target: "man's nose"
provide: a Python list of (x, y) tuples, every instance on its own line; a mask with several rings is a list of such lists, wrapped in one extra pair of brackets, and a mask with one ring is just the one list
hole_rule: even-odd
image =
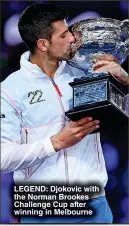
[(76, 40), (75, 39), (74, 35), (70, 32), (68, 33), (70, 34), (69, 41), (71, 43), (75, 43)]

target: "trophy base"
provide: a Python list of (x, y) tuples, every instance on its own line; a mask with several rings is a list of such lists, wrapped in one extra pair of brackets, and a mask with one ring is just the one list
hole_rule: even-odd
[(89, 105), (84, 105), (80, 107), (76, 107), (71, 110), (70, 110), (65, 113), (67, 117), (73, 121), (76, 121), (82, 118), (87, 117), (91, 117), (95, 120), (99, 120), (100, 122), (100, 128), (95, 130), (94, 132), (97, 132), (105, 130), (110, 130), (114, 128), (119, 128), (128, 126), (128, 116), (115, 106), (109, 101), (108, 100), (100, 103), (95, 104), (88, 106)]

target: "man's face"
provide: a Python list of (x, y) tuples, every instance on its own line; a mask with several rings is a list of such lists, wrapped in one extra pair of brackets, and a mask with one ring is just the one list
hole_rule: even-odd
[(70, 33), (68, 29), (68, 25), (67, 25), (65, 20), (61, 20), (53, 23), (53, 29), (54, 29), (51, 40), (49, 42), (48, 50), (47, 52), (49, 56), (51, 59), (60, 60), (68, 60), (74, 55), (71, 47), (72, 43), (76, 42), (75, 41), (75, 39), (72, 34), (73, 33)]

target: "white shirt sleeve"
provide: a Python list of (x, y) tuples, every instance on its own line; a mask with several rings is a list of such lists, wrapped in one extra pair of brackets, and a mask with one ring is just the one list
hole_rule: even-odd
[(3, 98), (1, 100), (1, 173), (7, 173), (12, 172), (16, 170), (20, 170), (31, 166), (37, 164), (41, 162), (46, 158), (52, 155), (56, 154), (51, 142), (50, 137), (48, 137), (44, 139), (39, 139), (36, 141), (30, 144), (22, 144), (21, 139), (21, 119), (19, 115), (16, 110), (12, 107), (10, 103)]

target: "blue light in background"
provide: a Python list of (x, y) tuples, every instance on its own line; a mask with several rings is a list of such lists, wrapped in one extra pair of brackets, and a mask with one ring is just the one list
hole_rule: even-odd
[(48, 1), (33, 1), (33, 4), (48, 4), (50, 2)]
[(10, 192), (13, 181), (13, 174), (11, 173), (7, 173), (9, 174), (0, 174), (1, 182), (1, 192), (0, 194), (1, 198), (0, 196), (1, 204), (1, 210), (0, 217), (1, 215), (1, 220), (0, 222), (3, 223), (10, 223), (11, 212), (12, 206), (12, 198)]
[(122, 212), (123, 210), (124, 216), (121, 220), (120, 218), (120, 223), (127, 223), (125, 224), (129, 223), (129, 215), (128, 217), (129, 209), (129, 198), (128, 197), (124, 197), (121, 202), (121, 206), (120, 204), (121, 208)]
[(13, 182), (13, 173), (8, 173), (6, 174), (0, 174), (1, 181), (1, 185), (6, 185), (7, 183), (8, 188), (10, 184), (11, 186)]
[(23, 42), (20, 36), (18, 29), (18, 21), (20, 16), (21, 15), (17, 13), (17, 14), (12, 15), (6, 22), (4, 28), (4, 39), (7, 44), (11, 46), (14, 46), (22, 42)]
[(129, 5), (128, 1), (120, 1), (120, 6), (121, 10), (124, 14), (128, 16), (128, 13)]
[(125, 224), (129, 223), (129, 217), (127, 216), (128, 217), (124, 217), (119, 220), (120, 225), (121, 224), (125, 223)]
[(113, 190), (116, 186), (117, 183), (116, 178), (116, 177), (112, 175), (108, 175), (108, 182), (106, 188), (109, 192), (110, 191)]
[(8, 220), (8, 223), (10, 218), (11, 214), (10, 216), (11, 205), (10, 190), (9, 186), (5, 188), (5, 186), (1, 186), (5, 189), (1, 189), (1, 207), (2, 205), (1, 212), (1, 222), (4, 223), (6, 219), (6, 224)]
[(128, 205), (129, 201), (128, 197), (124, 197), (121, 202), (121, 208), (126, 217), (128, 214), (129, 203)]
[(90, 19), (95, 18), (99, 18), (100, 16), (100, 14), (95, 11), (86, 11), (78, 15), (69, 21), (68, 20), (68, 25), (70, 25), (81, 20), (87, 19), (92, 18)]
[(111, 171), (115, 170), (118, 166), (119, 162), (119, 154), (117, 150), (112, 144), (108, 143), (104, 143), (103, 146), (103, 151), (106, 165), (107, 171)]
[(122, 179), (124, 191), (127, 196), (128, 194), (128, 170), (127, 168), (123, 174)]
[(9, 8), (12, 12), (16, 13), (14, 12), (20, 12), (26, 8), (27, 6), (27, 1), (10, 1), (9, 4)]

